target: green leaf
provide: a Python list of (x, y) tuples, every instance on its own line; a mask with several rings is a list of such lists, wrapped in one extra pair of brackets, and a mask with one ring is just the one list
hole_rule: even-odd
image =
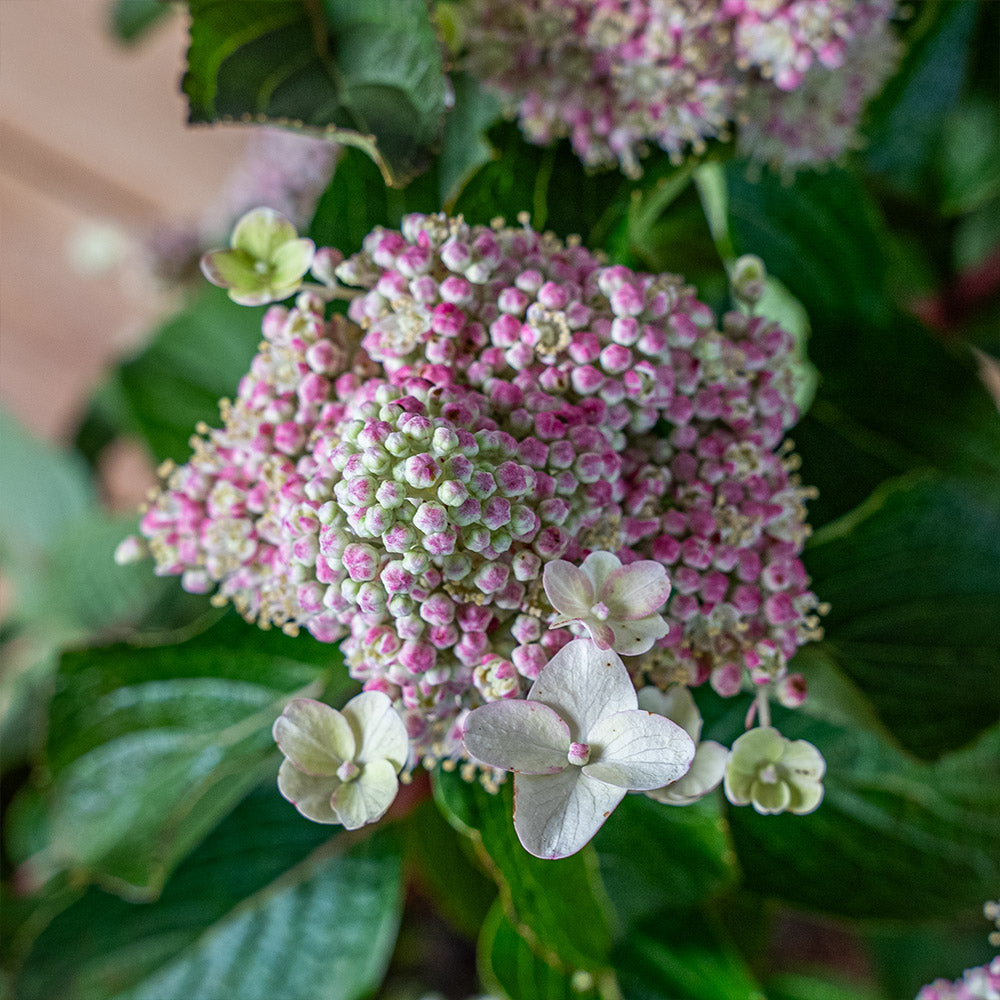
[(913, 196), (920, 194), (921, 184), (927, 181), (930, 168), (938, 153), (942, 125), (958, 100), (967, 73), (977, 17), (977, 4), (933, 0), (923, 5), (922, 11), (907, 35), (907, 51), (901, 67), (869, 109), (870, 126), (866, 130), (869, 143), (864, 157), (870, 169), (884, 176), (895, 188)]
[(476, 79), (465, 73), (454, 73), (451, 78), (454, 94), (454, 104), (446, 118), (439, 165), (441, 201), (445, 206), (457, 195), (463, 185), (477, 169), (492, 159), (495, 153), (485, 136), (485, 129), (496, 121), (500, 114), (500, 105), (496, 98), (482, 87)]
[(754, 253), (763, 258), (769, 272), (775, 274), (804, 305), (812, 322), (814, 333), (809, 352), (820, 369), (867, 334), (869, 329), (886, 325), (890, 316), (886, 290), (885, 231), (878, 211), (854, 175), (843, 169), (801, 174), (794, 186), (787, 185), (777, 173), (765, 170), (756, 181), (749, 180), (745, 163), (734, 161), (726, 166), (730, 229), (736, 254)]
[(85, 466), (78, 458), (55, 448), (32, 435), (4, 410), (0, 408), (0, 453), (3, 457), (0, 467), (0, 563), (8, 572), (30, 574), (37, 572), (37, 563), (54, 535), (95, 504), (95, 497)]
[[(208, 632), (178, 645), (145, 648), (121, 645), (66, 654), (56, 679), (56, 692), (51, 705), (47, 761), (51, 840), (39, 863), (57, 868), (70, 867), (138, 899), (157, 895), (168, 872), (254, 784), (275, 773), (277, 757), (269, 728), (289, 698), (297, 694), (319, 695), (334, 676), (341, 690), (347, 681), (336, 647), (280, 636), (282, 652), (250, 626), (227, 618)], [(316, 667), (317, 646), (328, 668)]]
[(602, 995), (593, 987), (593, 977), (587, 973), (578, 973), (572, 976), (548, 963), (536, 954), (506, 916), (498, 900), (483, 923), (478, 949), (478, 962), (482, 981), (491, 991), (500, 990), (511, 1000), (593, 1000)]
[(356, 150), (348, 149), (340, 159), (333, 178), (319, 200), (309, 234), (318, 246), (334, 246), (347, 256), (360, 250), (364, 238), (377, 226), (398, 228), (404, 215), (414, 212), (430, 213), (439, 210), (436, 171), (432, 170), (413, 181), (403, 191), (386, 188), (378, 171), (368, 157)]
[(457, 773), (438, 770), (433, 777), (435, 800), (453, 826), (471, 838), (484, 865), (499, 885), (503, 907), (517, 929), (540, 955), (564, 968), (597, 971), (606, 966), (611, 942), (611, 932), (593, 847), (588, 847), (572, 857), (555, 861), (538, 859), (527, 853), (518, 841), (513, 828), (512, 782), (507, 782), (493, 795), (478, 784), (464, 781)]
[(845, 513), (864, 500), (883, 478), (929, 465), (947, 472), (991, 478), (1000, 485), (1000, 422), (995, 407), (978, 378), (972, 357), (961, 344), (943, 345), (911, 318), (896, 313), (889, 297), (885, 246), (889, 238), (882, 220), (857, 180), (845, 171), (803, 176), (793, 188), (767, 173), (754, 185), (734, 167), (729, 170), (730, 226), (737, 253), (756, 252), (806, 308), (812, 325), (808, 353), (819, 369), (820, 381), (811, 411), (792, 435), (803, 460), (802, 480), (819, 488), (820, 500), (812, 506), (811, 522), (819, 524)]
[(602, 879), (619, 918), (626, 929), (653, 913), (668, 906), (680, 909), (696, 905), (734, 882), (737, 875), (736, 862), (718, 799), (712, 795), (684, 808), (663, 805), (643, 795), (628, 795), (595, 838)]
[(712, 923), (696, 913), (687, 913), (680, 917), (670, 909), (636, 930), (618, 944), (613, 955), (614, 965), (623, 995), (632, 1000), (764, 1000), (764, 995), (739, 955)]
[(408, 864), (415, 870), (421, 889), (430, 896), (435, 908), (459, 934), (471, 939), (477, 936), (497, 895), (496, 885), (488, 878), (472, 858), (473, 853), (469, 841), (448, 824), (432, 801), (424, 800), (408, 818), (403, 828), (405, 834)]
[(99, 413), (88, 416), (93, 422), (100, 414), (121, 432), (140, 436), (158, 461), (169, 458), (179, 462), (189, 458), (191, 436), (198, 421), (219, 425), (218, 399), (235, 395), (241, 376), (245, 373), (261, 339), (261, 319), (265, 309), (242, 307), (230, 301), (224, 290), (205, 285), (188, 305), (160, 327), (147, 347), (119, 368), (92, 404)]
[(174, 874), (157, 902), (139, 907), (94, 889), (54, 920), (39, 938), (16, 982), (18, 996), (31, 1000), (57, 996), (65, 1000), (323, 1000), (358, 1000), (371, 994), (383, 977), (398, 927), (402, 899), (400, 853), (394, 837), (381, 832), (359, 844), (345, 834), (330, 839), (331, 829), (306, 822), (272, 787), (255, 794), (239, 807)]
[(967, 483), (928, 475), (889, 481), (856, 511), (827, 526), (810, 541), (805, 558), (815, 591), (832, 605), (824, 624), (827, 638), (821, 650), (870, 698), (878, 716), (906, 749), (929, 759), (964, 745), (1000, 719), (1000, 496), (984, 497)]
[(109, 13), (109, 24), (111, 32), (119, 41), (130, 44), (141, 41), (155, 25), (161, 22), (174, 9), (169, 0), (114, 0)]
[(810, 975), (783, 973), (766, 980), (766, 994), (769, 1000), (884, 1000), (883, 995), (845, 982), (839, 979), (835, 981)]
[(427, 165), (431, 146), (439, 140), (443, 126), (445, 86), (441, 52), (424, 0), (189, 0), (192, 19), (191, 42), (183, 88), (188, 97), (191, 122), (247, 120), (285, 124), (363, 149), (376, 162), (387, 184), (404, 184)]
[(730, 825), (749, 889), (817, 912), (853, 917), (941, 921), (977, 906), (995, 894), (1000, 877), (1000, 724), (970, 747), (931, 764), (912, 761), (873, 732), (855, 726), (841, 727), (818, 721), (801, 712), (779, 713), (775, 724), (788, 739), (806, 739), (820, 749), (828, 764), (823, 802), (812, 815), (759, 816), (749, 807), (730, 809)]

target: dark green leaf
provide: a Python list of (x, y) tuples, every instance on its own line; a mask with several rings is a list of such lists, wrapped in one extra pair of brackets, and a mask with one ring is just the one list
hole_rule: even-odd
[(174, 10), (169, 0), (114, 0), (110, 10), (109, 25), (112, 32), (118, 40), (127, 43), (134, 43), (142, 40), (153, 27)]
[(377, 164), (387, 183), (402, 184), (426, 166), (430, 147), (439, 140), (443, 124), (445, 84), (441, 53), (424, 0), (189, 0), (192, 18), (191, 43), (183, 89), (189, 98), (191, 122), (249, 120), (289, 124), (365, 150)]
[(806, 561), (816, 592), (831, 604), (823, 652), (869, 697), (882, 721), (908, 750), (928, 759), (962, 746), (1000, 719), (1000, 493), (986, 498), (962, 482), (921, 475), (887, 483), (856, 511), (829, 525), (809, 542)]
[(206, 633), (179, 645), (144, 648), (122, 645), (67, 654), (59, 670), (51, 712), (47, 762), (52, 781), (49, 789), (51, 842), (44, 856), (53, 866), (78, 868), (120, 891), (143, 898), (157, 894), (167, 873), (255, 783), (274, 774), (277, 757), (269, 729), (290, 696), (307, 693), (317, 697), (334, 676), (342, 689), (346, 679), (336, 647), (323, 647), (329, 668), (324, 671), (313, 664), (315, 643), (286, 639), (283, 652), (273, 652), (252, 627), (227, 619)]
[(472, 77), (465, 73), (455, 73), (451, 78), (454, 91), (454, 104), (446, 118), (439, 165), (441, 201), (446, 206), (456, 195), (472, 173), (495, 156), (492, 146), (485, 138), (484, 130), (496, 121), (500, 113), (500, 103)]
[(801, 175), (793, 187), (769, 170), (751, 182), (744, 163), (734, 161), (726, 166), (731, 232), (736, 254), (755, 253), (805, 306), (815, 331), (809, 354), (823, 371), (828, 361), (836, 361), (871, 329), (885, 326), (890, 316), (886, 290), (885, 231), (877, 210), (855, 176), (842, 168)]
[(471, 843), (446, 822), (433, 802), (426, 800), (409, 816), (403, 828), (406, 838), (407, 858), (423, 891), (429, 895), (437, 911), (461, 934), (471, 939), (476, 937), (497, 895), (497, 887), (472, 859)]
[(869, 110), (871, 124), (867, 131), (869, 144), (865, 157), (870, 169), (884, 175), (895, 188), (911, 195), (919, 194), (919, 186), (927, 181), (929, 169), (938, 152), (942, 124), (959, 97), (969, 65), (969, 49), (977, 19), (977, 4), (932, 0), (924, 4), (919, 17), (907, 34), (907, 52), (901, 68)]
[(333, 246), (348, 256), (360, 250), (364, 238), (377, 226), (398, 228), (404, 215), (413, 212), (427, 213), (437, 211), (436, 171), (432, 170), (414, 181), (404, 190), (387, 189), (371, 160), (357, 150), (348, 149), (340, 159), (331, 182), (319, 200), (309, 234), (318, 246)]
[(1000, 877), (1000, 724), (967, 749), (944, 757), (934, 765), (912, 761), (871, 731), (816, 721), (801, 712), (780, 714), (776, 724), (788, 739), (804, 738), (819, 748), (827, 762), (824, 802), (812, 815), (759, 816), (750, 806), (729, 810), (735, 845), (750, 889), (825, 914), (917, 920), (946, 919), (977, 906), (995, 893)]
[(628, 795), (598, 833), (595, 842), (603, 882), (626, 933), (636, 922), (669, 905), (679, 909), (695, 905), (735, 881), (737, 873), (735, 859), (717, 798), (709, 797), (684, 808), (666, 806), (643, 795)]
[(689, 913), (680, 918), (673, 910), (668, 910), (621, 941), (614, 951), (614, 966), (624, 995), (631, 1000), (763, 1000), (763, 994), (739, 955), (717, 929), (703, 917)]
[(217, 1000), (352, 1000), (369, 995), (382, 978), (395, 937), (401, 908), (401, 864), (395, 837), (381, 833), (351, 848), (352, 838), (341, 835), (331, 840), (331, 828), (308, 823), (270, 786), (242, 804), (174, 874), (156, 903), (136, 906), (92, 888), (82, 900), (60, 915), (39, 938), (17, 982), (17, 995), (25, 1000)]
[(595, 1000), (600, 994), (593, 988), (593, 977), (586, 973), (577, 973), (575, 977), (548, 963), (536, 954), (504, 914), (503, 908), (499, 903), (494, 906), (483, 925), (479, 943), (479, 962), (481, 978), (490, 988), (499, 987), (510, 1000)]
[(495, 795), (485, 791), (480, 784), (463, 781), (458, 774), (439, 771), (434, 774), (434, 797), (453, 826), (472, 838), (487, 869), (500, 887), (503, 906), (517, 929), (540, 954), (572, 969), (598, 970), (606, 965), (611, 936), (596, 857), (590, 846), (572, 857), (555, 861), (538, 859), (527, 853), (520, 844), (513, 829), (512, 782), (505, 783)]

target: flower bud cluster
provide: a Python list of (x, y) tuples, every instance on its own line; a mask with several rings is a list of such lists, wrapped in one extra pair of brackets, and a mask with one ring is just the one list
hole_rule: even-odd
[[(755, 157), (789, 167), (832, 159), (849, 147), (864, 101), (879, 88), (894, 65), (896, 46), (887, 26), (895, 0), (650, 0), (641, 4), (624, 0), (529, 0), (515, 5), (498, 0), (475, 0), (470, 14), (468, 63), (473, 73), (495, 88), (517, 114), (528, 139), (541, 145), (566, 135), (586, 165), (620, 164), (626, 175), (639, 173), (638, 158), (652, 142), (676, 157), (691, 147), (697, 154), (709, 139), (729, 140), (731, 125), (737, 122), (741, 147)], [(781, 142), (790, 141), (787, 156), (781, 155)]]
[(614, 553), (625, 564), (651, 559), (664, 566), (674, 587), (664, 613), (669, 631), (631, 672), (661, 687), (710, 681), (721, 694), (735, 694), (745, 679), (792, 705), (802, 692), (785, 667), (798, 645), (817, 635), (816, 601), (798, 556), (806, 535), (804, 499), (783, 434), (794, 421), (791, 336), (760, 316), (734, 311), (718, 322), (680, 278), (609, 266), (581, 246), (524, 227), (476, 226), (442, 216), (410, 216), (399, 231), (375, 230), (359, 253), (336, 267), (338, 281), (361, 287), (345, 318), (326, 322), (317, 296), (303, 293), (290, 311), (275, 306), (264, 317), (265, 340), (233, 404), (223, 403), (223, 430), (200, 429), (189, 464), (170, 471), (141, 524), (160, 573), (179, 573), (189, 591), (211, 589), (261, 626), (304, 627), (323, 642), (341, 640), (352, 676), (392, 698), (407, 724), (414, 755), (461, 753), (460, 717), (483, 702), (520, 697), (570, 634), (548, 628), (558, 617), (542, 588), (542, 570), (557, 559), (578, 565), (596, 549)]

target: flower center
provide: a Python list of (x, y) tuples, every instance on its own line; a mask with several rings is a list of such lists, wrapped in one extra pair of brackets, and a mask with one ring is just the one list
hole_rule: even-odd
[(759, 773), (759, 780), (767, 784), (777, 784), (779, 780), (777, 768), (774, 764), (767, 764)]
[(569, 763), (582, 767), (588, 763), (590, 758), (590, 746), (585, 743), (572, 742), (567, 755)]
[(343, 762), (338, 768), (336, 773), (338, 778), (343, 782), (347, 783), (355, 779), (361, 773), (361, 769), (352, 761), (348, 760)]
[(606, 604), (601, 601), (593, 606), (590, 611), (591, 616), (600, 621), (607, 621), (610, 615), (610, 610)]

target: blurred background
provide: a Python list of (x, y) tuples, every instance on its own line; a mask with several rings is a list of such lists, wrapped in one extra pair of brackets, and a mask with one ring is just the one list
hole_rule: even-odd
[(51, 440), (67, 442), (87, 398), (110, 363), (146, 337), (153, 321), (167, 312), (175, 299), (167, 285), (153, 278), (142, 251), (164, 226), (202, 216), (245, 149), (247, 133), (236, 127), (190, 128), (179, 87), (187, 41), (186, 18), (172, 10), (142, 39), (131, 45), (114, 40), (109, 24), (111, 6), (107, 0), (1, 0), (0, 11), (0, 401), (30, 429)]

